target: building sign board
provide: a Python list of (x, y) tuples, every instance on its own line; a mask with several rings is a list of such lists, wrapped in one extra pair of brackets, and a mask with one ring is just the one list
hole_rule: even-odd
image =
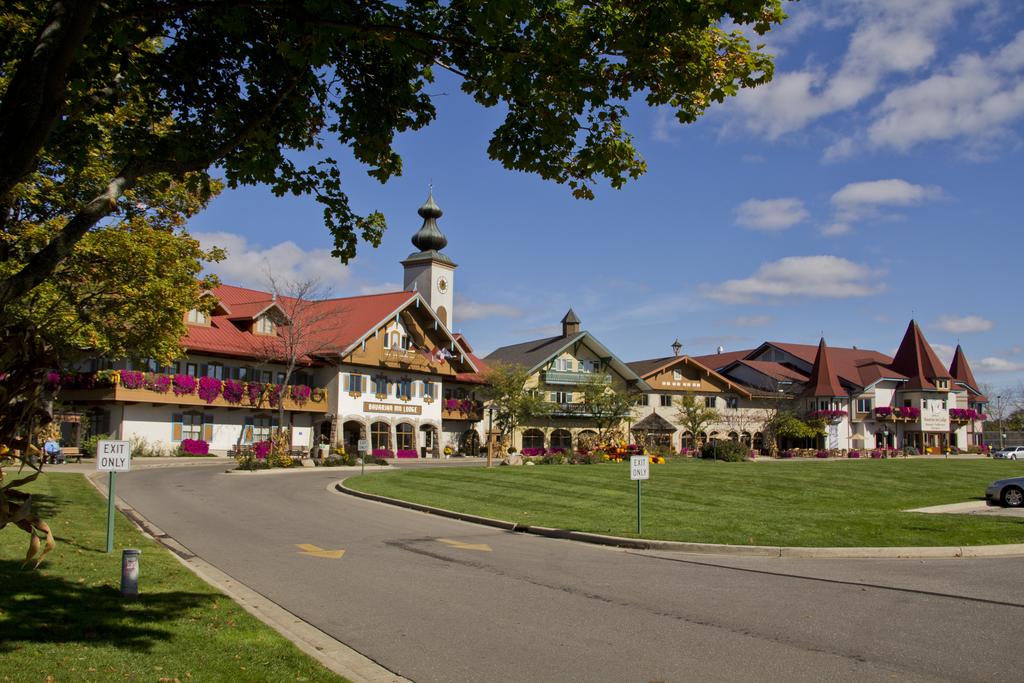
[(410, 404), (395, 404), (375, 402), (364, 402), (364, 411), (368, 412), (398, 414), (411, 415), (421, 415), (423, 406)]
[(950, 428), (948, 411), (943, 406), (943, 400), (927, 399), (922, 401), (921, 420), (921, 430), (929, 432), (948, 432)]
[(120, 472), (130, 472), (131, 458), (131, 449), (128, 441), (112, 440), (102, 440), (97, 443), (96, 449), (97, 465), (97, 471)]
[(649, 460), (646, 455), (630, 456), (630, 480), (649, 480)]

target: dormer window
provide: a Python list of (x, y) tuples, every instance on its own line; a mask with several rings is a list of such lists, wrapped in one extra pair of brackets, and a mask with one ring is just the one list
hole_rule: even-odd
[(271, 335), (275, 333), (275, 326), (273, 322), (268, 316), (264, 315), (257, 318), (254, 325), (255, 333), (260, 334)]
[(948, 384), (947, 380), (943, 379), (935, 379), (935, 386), (939, 389), (948, 389)]
[(187, 314), (187, 322), (190, 324), (205, 325), (209, 325), (209, 317), (206, 313), (196, 309), (190, 309)]

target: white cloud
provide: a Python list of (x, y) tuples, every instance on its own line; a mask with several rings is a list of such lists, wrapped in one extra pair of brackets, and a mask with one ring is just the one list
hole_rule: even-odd
[(1024, 371), (1024, 363), (1011, 361), (997, 357), (987, 357), (980, 360), (974, 367), (979, 373), (993, 374), (998, 373), (1007, 373)]
[(885, 285), (879, 281), (882, 272), (837, 256), (827, 255), (811, 256), (793, 256), (762, 264), (751, 277), (729, 280), (719, 284), (703, 284), (701, 290), (706, 297), (726, 303), (751, 303), (767, 299), (777, 299), (789, 297), (842, 298), (870, 296), (884, 291)]
[(268, 286), (266, 274), (268, 265), (274, 277), (282, 281), (300, 282), (315, 279), (319, 280), (325, 290), (335, 291), (349, 284), (352, 270), (331, 256), (329, 249), (304, 250), (290, 240), (268, 247), (250, 244), (245, 236), (227, 232), (193, 233), (205, 249), (216, 245), (227, 250), (227, 258), (219, 263), (211, 264), (205, 269), (215, 274), (226, 284), (232, 284), (265, 290)]
[[(883, 210), (913, 206), (932, 200), (937, 200), (943, 197), (942, 188), (914, 184), (902, 179), (893, 178), (880, 180), (849, 183), (833, 194), (830, 200), (834, 211), (833, 221), (822, 229), (823, 234), (832, 236), (846, 234), (852, 231), (854, 223), (860, 220), (883, 216)], [(893, 214), (884, 215), (891, 218)]]
[(502, 317), (515, 318), (520, 317), (524, 314), (523, 310), (513, 306), (497, 303), (485, 303), (470, 300), (460, 295), (456, 295), (454, 317), (464, 321), (496, 317)]
[(359, 287), (359, 295), (370, 295), (374, 294), (395, 292), (402, 291), (403, 287), (400, 283), (394, 282), (382, 282), (380, 283), (363, 285)]
[(779, 198), (766, 200), (750, 199), (739, 205), (736, 210), (736, 223), (747, 228), (765, 231), (775, 231), (784, 230), (806, 220), (810, 215), (799, 198)]
[(853, 138), (849, 137), (842, 137), (825, 149), (822, 159), (826, 162), (834, 162), (850, 158), (855, 153), (855, 144)]
[(955, 353), (955, 347), (946, 344), (938, 343), (932, 343), (930, 344), (940, 359), (947, 368), (951, 365), (952, 360)]
[[(973, 0), (933, 0), (923, 3), (906, 0), (863, 0), (859, 2), (834, 3), (812, 17), (816, 24), (822, 15), (830, 18), (829, 27), (853, 27), (846, 50), (838, 67), (831, 70), (820, 64), (811, 64), (796, 70), (777, 73), (772, 82), (764, 86), (742, 92), (732, 107), (748, 131), (774, 139), (801, 129), (817, 119), (853, 108), (885, 87), (888, 78), (893, 75), (913, 73), (927, 67), (938, 53), (938, 38), (953, 23), (956, 11), (973, 4)], [(802, 10), (795, 6), (791, 13), (798, 18)], [(800, 29), (806, 28), (808, 22), (801, 22)]]
[(875, 110), (873, 121), (867, 130), (868, 141), (875, 147), (888, 147), (903, 151), (922, 143), (931, 141), (962, 140), (967, 144), (967, 153), (973, 154), (999, 144), (1006, 137), (1010, 123), (1024, 116), (1024, 31), (1020, 31), (1012, 41), (986, 57), (973, 54), (960, 55), (946, 72), (934, 74), (914, 84), (892, 90)]
[(950, 333), (957, 334), (988, 331), (992, 329), (995, 324), (991, 321), (976, 315), (969, 315), (960, 317), (954, 316), (944, 315), (939, 318), (936, 327)]
[(732, 324), (739, 327), (762, 327), (771, 324), (775, 319), (769, 315), (752, 315), (750, 316), (739, 316), (732, 320)]
[(849, 183), (834, 194), (831, 199), (832, 204), (845, 209), (857, 211), (879, 206), (905, 206), (917, 204), (927, 199), (942, 197), (941, 188), (913, 184), (901, 179), (886, 179), (882, 180)]

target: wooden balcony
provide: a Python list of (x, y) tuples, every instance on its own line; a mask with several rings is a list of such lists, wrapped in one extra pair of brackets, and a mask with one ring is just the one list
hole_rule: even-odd
[(484, 411), (482, 402), (465, 399), (443, 399), (441, 402), (441, 415), (443, 420), (456, 420), (479, 421), (483, 419)]
[[(277, 406), (270, 406), (266, 400), (257, 405), (252, 404), (244, 392), (240, 403), (231, 403), (220, 396), (209, 402), (194, 394), (176, 395), (172, 390), (161, 392), (145, 388), (129, 389), (120, 385), (88, 389), (62, 389), (58, 395), (58, 401), (72, 403), (108, 403), (112, 402), (166, 404), (195, 407), (210, 407), (254, 409), (271, 411), (277, 410)], [(315, 390), (308, 400), (300, 404), (288, 397), (288, 387), (282, 393), (282, 402), (285, 410), (295, 412), (326, 413), (329, 408), (325, 390)]]
[(610, 383), (611, 379), (609, 375), (583, 372), (547, 370), (543, 372), (543, 380), (546, 384), (553, 385), (579, 385), (586, 384), (593, 381), (599, 381), (606, 384)]

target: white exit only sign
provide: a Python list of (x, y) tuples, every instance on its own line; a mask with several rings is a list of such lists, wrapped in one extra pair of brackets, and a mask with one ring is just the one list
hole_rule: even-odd
[(648, 456), (644, 455), (639, 456), (630, 456), (630, 462), (631, 480), (649, 480), (649, 461)]
[(130, 471), (131, 460), (130, 445), (128, 441), (112, 440), (102, 440), (97, 443), (97, 471), (126, 472)]

